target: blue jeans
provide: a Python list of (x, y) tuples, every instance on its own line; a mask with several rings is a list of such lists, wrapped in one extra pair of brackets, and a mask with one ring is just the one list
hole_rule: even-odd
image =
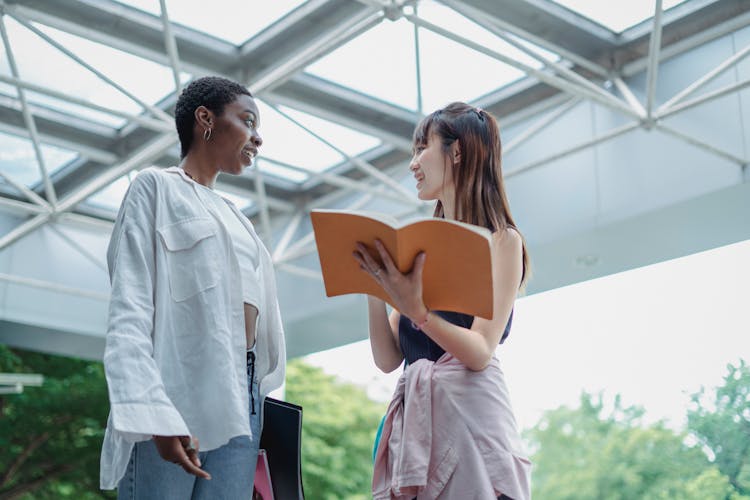
[(162, 460), (152, 440), (135, 443), (125, 475), (118, 484), (118, 500), (239, 500), (252, 498), (254, 478), (261, 431), (260, 426), (260, 416), (261, 412), (257, 381), (254, 376), (254, 352), (252, 358), (248, 352), (248, 387), (253, 389), (249, 394), (250, 406), (250, 421), (253, 437), (245, 436), (234, 437), (226, 444), (216, 449), (199, 453), (202, 468), (212, 476), (211, 480), (202, 479), (187, 473), (178, 465)]

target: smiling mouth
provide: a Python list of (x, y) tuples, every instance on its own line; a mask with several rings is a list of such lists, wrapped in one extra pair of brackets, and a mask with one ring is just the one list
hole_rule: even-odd
[(250, 159), (252, 159), (251, 160), (257, 156), (257, 149), (252, 148), (243, 148), (242, 153), (244, 155)]

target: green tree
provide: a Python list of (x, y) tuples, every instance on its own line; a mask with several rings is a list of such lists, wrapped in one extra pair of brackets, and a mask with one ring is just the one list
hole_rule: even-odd
[[(583, 393), (578, 409), (562, 407), (545, 413), (538, 426), (526, 433), (535, 452), (532, 459), (535, 465), (533, 480), (534, 495), (545, 500), (596, 500), (718, 498), (727, 498), (725, 491), (728, 484), (718, 471), (707, 472), (711, 467), (706, 456), (699, 448), (686, 445), (685, 435), (676, 433), (659, 423), (644, 427), (641, 421), (643, 410), (636, 407), (624, 407), (619, 398), (615, 398), (613, 411), (605, 412), (602, 398)], [(690, 496), (690, 492), (710, 487), (711, 491), (722, 492), (719, 496)]]
[(303, 406), (303, 432), (302, 445), (303, 479), (306, 497), (320, 500), (357, 499), (371, 498), (372, 448), (376, 430), (385, 411), (385, 405), (376, 403), (369, 399), (364, 390), (351, 384), (344, 383), (299, 360), (293, 360), (288, 364), (287, 373), (286, 398), (290, 401)]
[(102, 492), (98, 488), (99, 457), (108, 408), (106, 385), (101, 363), (92, 362), (11, 349), (0, 345), (0, 372), (39, 373), (45, 376), (44, 384), (37, 388), (26, 388), (22, 394), (0, 396), (0, 499), (48, 499), (71, 498), (80, 499), (113, 496)]
[(732, 486), (742, 495), (750, 495), (750, 368), (742, 359), (737, 366), (727, 365), (728, 372), (722, 385), (714, 391), (707, 391), (703, 388), (692, 396), (692, 407), (688, 413), (688, 428), (714, 457), (714, 462), (720, 471), (727, 476)]

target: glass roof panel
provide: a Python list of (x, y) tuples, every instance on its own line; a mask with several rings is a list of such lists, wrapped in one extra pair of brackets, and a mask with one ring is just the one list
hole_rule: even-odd
[(109, 184), (105, 187), (86, 199), (86, 204), (115, 211), (118, 211), (124, 197), (132, 179), (139, 172), (136, 170), (132, 170)]
[(305, 71), (314, 75), (354, 89), (368, 95), (411, 110), (416, 110), (417, 102), (416, 79), (416, 60), (414, 46), (413, 26), (403, 18), (395, 22), (384, 21), (307, 67)]
[[(141, 106), (32, 32), (6, 15), (6, 24), (21, 78), (26, 81), (46, 87), (113, 109), (134, 114), (142, 112)], [(34, 24), (40, 30), (143, 101), (152, 104), (157, 102), (174, 90), (172, 71), (167, 67), (83, 38), (45, 26)], [(119, 126), (125, 123), (124, 119), (117, 117), (102, 118), (102, 113), (67, 103), (59, 99), (28, 92), (29, 100), (110, 125)], [(11, 75), (7, 59), (3, 56), (0, 60), (0, 72)], [(66, 75), (51, 81), (50, 75)], [(190, 78), (188, 74), (182, 74), (183, 82)], [(38, 64), (41, 59), (45, 64)]]
[(300, 184), (304, 182), (310, 178), (309, 174), (290, 168), (284, 166), (270, 160), (260, 158), (256, 160), (258, 167), (262, 172)]
[[(42, 178), (32, 143), (29, 139), (0, 132), (0, 171), (15, 181), (32, 188), (41, 182)], [(72, 151), (42, 143), (41, 150), (48, 173), (52, 175), (71, 161), (78, 157), (78, 154)], [(5, 180), (0, 177), (0, 184), (8, 184)]]
[(304, 112), (300, 111), (284, 106), (278, 107), (295, 120), (325, 139), (350, 156), (355, 156), (380, 145), (381, 141), (374, 137)]
[[(424, 28), (419, 28), (420, 60), (422, 76), (422, 87), (423, 109), (426, 113), (457, 100), (469, 102), (508, 84), (524, 76), (524, 72), (487, 55), (444, 37)], [(541, 68), (543, 64), (450, 8), (433, 1), (426, 1), (418, 5), (418, 16), (425, 20), (457, 35), (534, 68)], [(546, 58), (555, 61), (560, 57), (524, 41), (524, 43)], [(433, 56), (440, 53), (440, 57)]]
[[(114, 181), (93, 195), (86, 199), (85, 203), (88, 205), (117, 212), (123, 200), (132, 179), (138, 174), (138, 170), (133, 170)], [(254, 203), (249, 198), (226, 192), (222, 190), (216, 189), (217, 193), (233, 202), (240, 210), (245, 210), (251, 207)]]
[[(297, 167), (316, 172), (323, 171), (341, 163), (345, 158), (335, 150), (315, 137), (306, 130), (258, 99), (258, 105), (260, 113), (260, 134), (265, 140), (259, 151), (259, 159), (265, 159), (274, 163), (273, 167), (266, 164), (261, 167), (265, 171), (296, 182), (304, 181), (308, 177), (303, 173), (280, 167), (287, 165)], [(306, 113), (280, 105), (279, 109), (350, 156), (355, 156), (380, 144), (378, 139)], [(284, 175), (293, 171), (295, 175)]]
[[(619, 33), (641, 22), (653, 17), (655, 5), (654, 0), (603, 1), (599, 0), (552, 0), (555, 2), (590, 19), (615, 32)], [(662, 5), (663, 11), (682, 3), (687, 0), (663, 0)]]
[[(241, 44), (274, 23), (294, 9), (303, 4), (307, 0), (277, 0), (261, 2), (252, 2), (232, 0), (213, 0), (209, 3), (204, 0), (167, 0), (167, 10), (170, 21), (208, 34), (237, 45)], [(121, 3), (132, 6), (161, 17), (160, 0), (117, 0)]]

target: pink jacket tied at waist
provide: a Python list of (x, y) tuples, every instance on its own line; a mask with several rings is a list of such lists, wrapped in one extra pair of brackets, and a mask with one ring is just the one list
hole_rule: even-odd
[(447, 352), (437, 362), (421, 359), (409, 366), (400, 378), (386, 415), (381, 438), (376, 454), (373, 477), (373, 496), (375, 500), (384, 499), (493, 499), (503, 494), (515, 500), (531, 499), (530, 488), (531, 462), (526, 458), (513, 415), (499, 361), (494, 357), (486, 369), (476, 372), (470, 370)]

